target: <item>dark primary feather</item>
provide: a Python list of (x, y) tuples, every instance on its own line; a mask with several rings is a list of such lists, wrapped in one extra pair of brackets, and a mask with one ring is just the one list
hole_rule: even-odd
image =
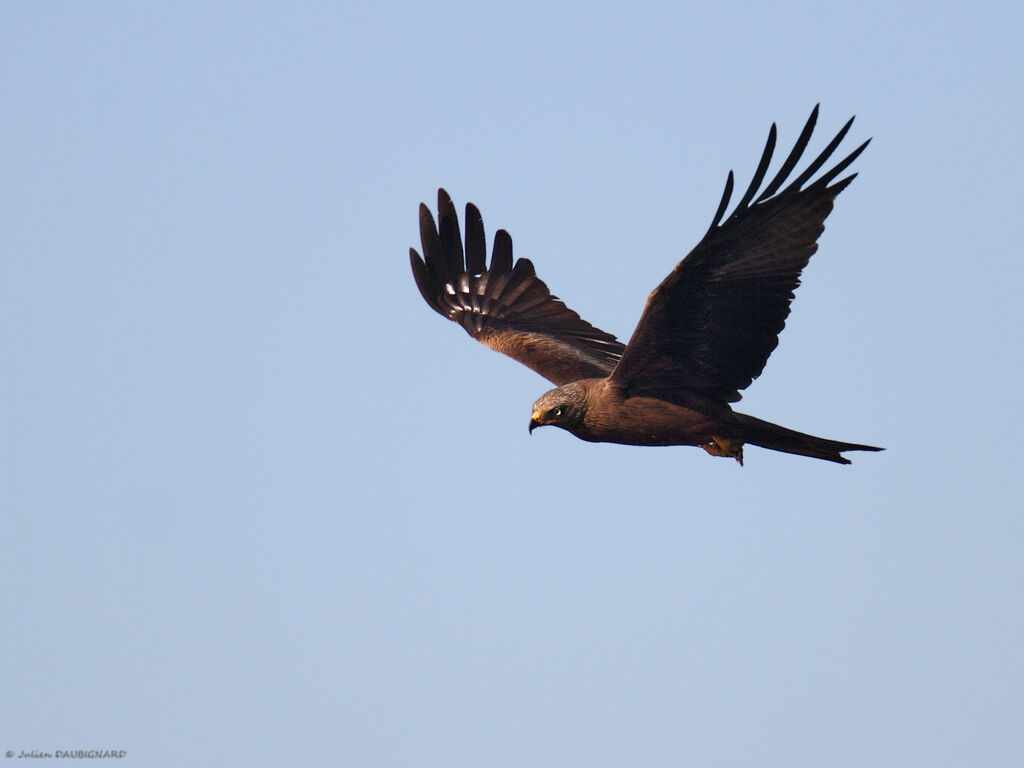
[(418, 287), (425, 300), (437, 312), (460, 325), (473, 337), (494, 349), (512, 357), (558, 385), (584, 378), (605, 377), (613, 370), (625, 347), (613, 336), (587, 323), (550, 292), (527, 258), (513, 262), (511, 237), (503, 229), (496, 232), (490, 266), (486, 266), (486, 244), (482, 219), (475, 205), (467, 204), (465, 251), (461, 242), (457, 213), (448, 194), (442, 188), (438, 192), (439, 227), (425, 205), (420, 206), (420, 232), (424, 258), (410, 248), (411, 267)]
[(852, 118), (803, 173), (780, 192), (807, 146), (819, 112), (816, 106), (788, 157), (759, 197), (758, 192), (767, 172), (776, 143), (776, 128), (773, 124), (762, 157), (751, 182), (733, 213), (723, 221), (733, 189), (733, 176), (730, 171), (723, 196), (707, 234), (650, 296), (643, 315), (611, 378), (631, 393), (672, 397), (674, 392), (694, 390), (728, 402), (739, 400), (741, 391), (760, 374), (785, 324), (802, 269), (813, 254), (836, 195), (852, 181), (854, 174), (832, 183), (869, 144), (865, 142), (811, 184), (804, 186), (830, 158), (852, 125)]

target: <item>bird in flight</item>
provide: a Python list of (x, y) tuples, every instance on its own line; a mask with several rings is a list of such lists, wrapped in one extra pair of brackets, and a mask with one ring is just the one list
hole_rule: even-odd
[(796, 179), (789, 180), (811, 137), (819, 113), (816, 105), (786, 160), (766, 187), (761, 189), (777, 142), (774, 123), (752, 182), (730, 215), (725, 216), (735, 183), (731, 170), (719, 206), (704, 237), (650, 295), (640, 320), (627, 345), (588, 323), (550, 292), (526, 257), (513, 261), (511, 236), (503, 229), (496, 232), (489, 266), (482, 217), (474, 204), (467, 204), (464, 248), (453, 202), (443, 188), (438, 191), (438, 226), (427, 206), (421, 204), (419, 220), (423, 257), (410, 248), (411, 269), (423, 298), (438, 313), (462, 326), (471, 337), (521, 362), (557, 385), (534, 403), (529, 429), (544, 425), (557, 426), (586, 441), (655, 446), (698, 445), (713, 456), (733, 457), (742, 465), (744, 443), (768, 449), (846, 464), (845, 451), (878, 451), (883, 449), (803, 434), (733, 410), (731, 405), (762, 371), (782, 332), (802, 270), (812, 255), (836, 197), (857, 174), (836, 180), (866, 148), (869, 139), (813, 181), (849, 132), (853, 117)]

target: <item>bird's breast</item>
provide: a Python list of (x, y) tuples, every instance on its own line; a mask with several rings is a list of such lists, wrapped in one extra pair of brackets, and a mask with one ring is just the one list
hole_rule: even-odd
[(605, 402), (589, 408), (587, 416), (575, 434), (582, 439), (594, 442), (608, 442), (635, 445), (664, 446), (669, 445), (699, 445), (707, 442), (712, 435), (727, 436), (732, 420), (728, 418), (729, 411), (719, 415), (711, 415), (680, 405), (655, 398), (643, 397), (630, 397), (616, 402)]

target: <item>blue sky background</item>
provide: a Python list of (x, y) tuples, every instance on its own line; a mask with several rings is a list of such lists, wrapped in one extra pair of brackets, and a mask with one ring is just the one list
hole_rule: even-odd
[[(558, 766), (1012, 766), (1024, 755), (1024, 517), (1021, 500), (1022, 68), (1020, 3), (528, 4), (173, 4), (17, 2), (0, 8), (0, 490), (0, 750), (121, 748), (133, 765)], [(489, 237), (503, 226), (557, 294), (594, 324), (628, 339), (649, 292), (705, 232), (730, 167), (746, 185), (774, 120), (784, 155), (816, 101), (823, 104), (814, 150), (856, 113), (848, 147), (873, 136), (810, 264), (779, 347), (739, 409), (814, 434), (887, 446), (845, 467), (749, 448), (745, 468), (689, 448), (649, 449), (585, 444), (556, 429), (526, 434), (531, 404), (549, 383), (470, 340), (423, 305), (408, 269), (408, 247), (418, 245), (417, 206), (445, 185), (458, 205), (479, 204)]]

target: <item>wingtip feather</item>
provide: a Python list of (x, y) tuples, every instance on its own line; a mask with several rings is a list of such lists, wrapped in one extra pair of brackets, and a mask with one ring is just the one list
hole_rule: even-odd
[(441, 290), (439, 285), (429, 271), (425, 262), (414, 248), (410, 248), (410, 262), (415, 281), (420, 292), (426, 303), (438, 312), (443, 314), (438, 303), (438, 297)]
[(466, 270), (473, 275), (481, 275), (486, 269), (486, 240), (482, 217), (477, 207), (471, 203), (467, 203), (465, 211), (466, 235)]
[(490, 272), (495, 275), (500, 275), (511, 271), (513, 263), (513, 249), (511, 237), (507, 231), (503, 229), (499, 229), (495, 234), (490, 268)]
[(713, 231), (719, 224), (728, 206), (734, 186), (734, 174), (731, 169), (727, 175), (727, 179), (720, 203), (705, 237)]

